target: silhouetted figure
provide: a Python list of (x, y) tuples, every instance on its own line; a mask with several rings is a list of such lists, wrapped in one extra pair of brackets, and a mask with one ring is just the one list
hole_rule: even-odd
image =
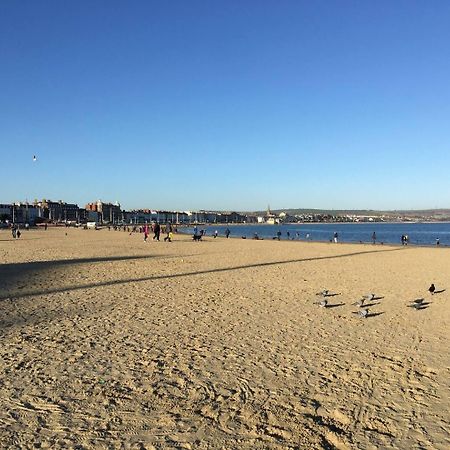
[(225, 231), (225, 234), (226, 238), (229, 238), (230, 232), (231, 231), (227, 228)]
[(159, 223), (157, 221), (154, 226), (154, 233), (153, 240), (157, 239), (155, 240), (159, 241), (160, 240), (160, 236), (161, 228)]
[(200, 230), (200, 233), (195, 233), (193, 236), (193, 240), (198, 242), (201, 241), (204, 234), (204, 230)]
[(428, 289), (429, 292), (433, 295), (436, 289), (434, 284), (431, 284), (431, 285)]

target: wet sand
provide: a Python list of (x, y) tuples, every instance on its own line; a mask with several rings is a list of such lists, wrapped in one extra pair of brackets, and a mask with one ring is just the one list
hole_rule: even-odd
[[(143, 242), (142, 235), (104, 230), (52, 229), (25, 232), (14, 242), (9, 232), (0, 230), (0, 448), (158, 449), (173, 448), (196, 449), (450, 449), (450, 249), (230, 239), (207, 237), (204, 242), (192, 242), (188, 236), (175, 236), (174, 242)], [(353, 302), (370, 291), (376, 293), (367, 319), (358, 318)], [(328, 297), (329, 308), (319, 308), (317, 292), (325, 288), (339, 295)], [(425, 308), (418, 310), (407, 307), (411, 299), (425, 297)], [(426, 289), (432, 282), (445, 291), (431, 296)]]

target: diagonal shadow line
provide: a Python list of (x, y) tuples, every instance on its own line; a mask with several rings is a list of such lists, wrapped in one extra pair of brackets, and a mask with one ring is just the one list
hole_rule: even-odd
[(23, 236), (20, 238), (12, 238), (12, 237), (8, 239), (0, 239), (0, 242), (20, 242), (32, 240), (41, 240), (46, 238), (44, 237), (23, 237)]
[[(31, 271), (38, 270), (43, 270), (50, 267), (55, 267), (69, 265), (86, 264), (93, 263), (106, 262), (123, 261), (145, 259), (159, 258), (164, 257), (169, 258), (172, 256), (151, 254), (146, 254), (144, 255), (116, 256), (95, 257), (87, 258), (52, 260), (40, 261), (21, 263), (0, 264), (0, 275), (4, 272), (19, 270)], [(179, 256), (173, 256), (175, 258)]]
[(123, 280), (112, 280), (99, 283), (94, 283), (72, 286), (20, 293), (20, 295), (13, 294), (0, 296), (0, 301), (13, 298), (17, 299), (40, 295), (44, 295), (61, 292), (87, 289), (107, 286), (111, 286), (129, 283), (166, 279), (177, 278), (207, 274), (212, 273), (217, 273), (262, 267), (267, 267), (276, 265), (333, 259), (343, 258), (368, 254), (397, 251), (404, 250), (401, 248), (395, 249), (365, 251), (328, 256), (306, 258), (271, 262), (259, 263), (222, 268), (211, 269), (202, 271), (180, 273), (165, 275), (157, 275), (139, 278), (131, 278)]

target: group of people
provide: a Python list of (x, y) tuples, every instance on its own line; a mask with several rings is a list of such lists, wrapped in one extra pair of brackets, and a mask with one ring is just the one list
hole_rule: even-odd
[[(201, 240), (202, 237), (206, 235), (206, 230), (204, 229), (199, 230), (197, 226), (195, 226), (193, 230), (193, 239), (199, 241), (197, 240)], [(231, 232), (228, 227), (224, 233), (226, 238), (229, 238)], [(217, 238), (219, 234), (218, 231), (219, 230), (215, 230), (213, 234), (213, 238)]]
[(147, 224), (141, 228), (144, 235), (144, 241), (146, 242), (149, 236), (150, 232), (153, 232), (153, 240), (160, 241), (161, 233), (166, 234), (164, 241), (172, 242), (174, 229), (171, 223), (169, 222), (162, 227), (159, 222), (155, 222), (150, 226)]
[[(153, 240), (160, 241), (161, 233), (166, 234), (164, 241), (172, 242), (173, 236), (173, 232), (177, 232), (177, 229), (173, 227), (171, 223), (168, 223), (162, 227), (159, 222), (155, 222), (150, 225), (146, 224), (142, 226), (135, 225), (131, 227), (127, 226), (123, 226), (123, 231), (127, 231), (131, 236), (133, 232), (134, 233), (142, 233), (144, 236), (143, 240), (147, 243), (150, 233), (153, 233)], [(121, 230), (121, 226), (114, 226), (114, 230)], [(108, 227), (109, 231), (111, 228), (109, 225)]]

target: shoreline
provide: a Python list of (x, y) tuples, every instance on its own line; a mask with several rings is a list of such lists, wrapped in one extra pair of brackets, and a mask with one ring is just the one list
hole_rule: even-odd
[[(402, 245), (401, 243), (383, 242), (376, 242), (374, 245), (372, 241), (359, 241), (355, 240), (343, 241), (341, 240), (336, 243), (329, 240), (317, 240), (301, 238), (299, 239), (294, 239), (280, 238), (280, 241), (275, 237), (270, 238), (268, 237), (260, 237), (259, 239), (255, 239), (249, 235), (244, 238), (242, 235), (238, 236), (230, 234), (229, 239), (247, 240), (268, 241), (290, 242), (303, 243), (340, 244), (366, 245), (387, 247), (385, 246), (400, 247), (435, 248), (450, 248), (450, 244), (445, 244), (441, 243), (438, 245), (430, 243), (431, 244), (421, 244), (410, 242), (406, 245)], [(192, 233), (187, 232), (189, 227), (181, 229), (187, 231), (178, 231), (178, 234), (184, 234), (182, 235), (192, 236)], [(212, 234), (207, 234), (203, 237), (215, 239)], [(223, 235), (219, 234), (217, 238), (228, 239)]]
[[(301, 239), (289, 239), (282, 237), (278, 242), (290, 242), (310, 244), (327, 244), (342, 245), (342, 244), (371, 246), (380, 247), (396, 247), (433, 248), (450, 248), (450, 244), (440, 243), (439, 245), (433, 244), (421, 244), (410, 242), (405, 246), (400, 243), (388, 242), (381, 242), (377, 241), (374, 245), (372, 241), (344, 240), (340, 240), (336, 243), (329, 240), (320, 240), (300, 238)], [(63, 232), (76, 230), (82, 232), (90, 232), (94, 231), (98, 232), (105, 231), (109, 233), (125, 233), (119, 229), (118, 231), (108, 230), (107, 226), (103, 226), (96, 230), (91, 229), (85, 230), (78, 227), (49, 227), (48, 230), (57, 230)], [(22, 234), (20, 239), (13, 239), (11, 235), (11, 231), (6, 229), (0, 229), (0, 238), (4, 235), (8, 235), (8, 239), (0, 239), (4, 241), (21, 241), (26, 240), (27, 233), (34, 232), (43, 231), (40, 227), (34, 228), (32, 227), (28, 230), (23, 230)], [(255, 239), (250, 235), (245, 237), (231, 234), (228, 239), (265, 241), (278, 241), (277, 237), (262, 237)], [(192, 227), (178, 227), (178, 232), (173, 235), (193, 236), (189, 231)], [(213, 234), (206, 234), (203, 238), (210, 239), (214, 239)], [(219, 234), (217, 238), (227, 239), (224, 235)], [(150, 234), (149, 241), (153, 237)], [(132, 234), (140, 235), (140, 233), (134, 233)]]

